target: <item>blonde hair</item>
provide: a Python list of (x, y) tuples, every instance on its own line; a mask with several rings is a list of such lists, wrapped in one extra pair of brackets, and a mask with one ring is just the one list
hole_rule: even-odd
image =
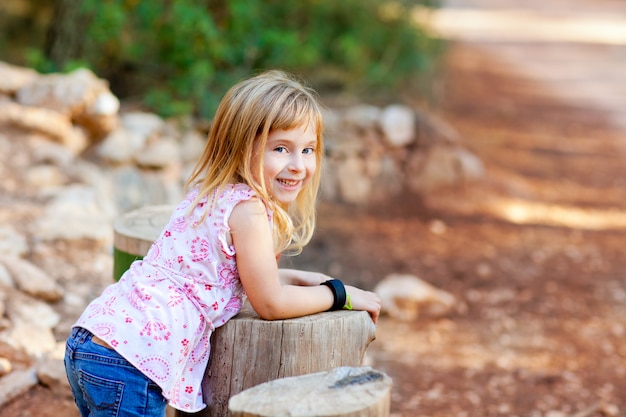
[[(273, 70), (265, 72), (234, 85), (225, 95), (218, 106), (209, 134), (207, 144), (184, 187), (199, 185), (199, 192), (193, 206), (203, 198), (229, 184), (244, 183), (250, 186), (262, 201), (273, 213), (275, 253), (286, 251), (297, 255), (310, 240), (315, 226), (315, 202), (319, 188), (323, 150), (323, 124), (321, 110), (314, 93), (290, 75), (280, 71)], [(254, 152), (265, 147), (269, 133), (278, 129), (287, 130), (313, 124), (318, 140), (315, 149), (317, 168), (312, 178), (307, 183), (294, 202), (285, 207), (272, 199), (263, 180), (263, 152)], [(262, 159), (255, 165), (251, 160), (256, 157)], [(252, 172), (253, 166), (258, 168), (258, 172)]]

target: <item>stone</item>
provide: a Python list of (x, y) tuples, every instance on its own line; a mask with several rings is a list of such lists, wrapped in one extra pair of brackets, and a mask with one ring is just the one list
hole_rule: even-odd
[(461, 140), (460, 134), (448, 123), (439, 117), (429, 112), (423, 111), (415, 111), (416, 121), (416, 141), (419, 147), (427, 149), (432, 146), (440, 144), (452, 144), (456, 145), (460, 144)]
[(185, 133), (182, 138), (180, 148), (180, 158), (183, 163), (191, 163), (195, 164), (199, 159), (206, 144), (207, 140), (206, 136), (192, 130)]
[(68, 168), (73, 164), (78, 162), (75, 154), (67, 147), (60, 143), (54, 142), (35, 137), (30, 140), (30, 148), (33, 164), (47, 164), (56, 166), (64, 169)]
[(117, 126), (117, 113), (119, 109), (119, 100), (110, 92), (107, 80), (98, 78), (91, 70), (84, 68), (80, 68), (66, 74), (58, 74), (42, 75), (20, 89), (16, 93), (16, 101), (24, 106), (36, 107), (54, 110), (66, 116), (87, 131), (89, 136), (100, 138)]
[(458, 147), (456, 151), (457, 158), (459, 165), (460, 175), (463, 180), (476, 180), (484, 177), (486, 171), (483, 162), (474, 154), (463, 148)]
[(456, 304), (456, 299), (452, 294), (437, 288), (416, 276), (409, 274), (391, 274), (387, 276), (376, 285), (374, 292), (379, 295), (382, 305), (382, 311), (387, 314), (392, 318), (404, 321), (412, 321), (417, 319), (421, 315), (431, 317), (440, 317), (452, 311)]
[[(0, 262), (0, 291), (7, 289), (15, 288), (15, 284), (8, 270), (4, 265), (4, 264)], [(3, 296), (1, 300), (4, 300)], [(2, 293), (0, 292), (0, 294), (4, 294)], [(2, 314), (0, 314), (1, 318)]]
[(35, 366), (24, 370), (15, 370), (1, 378), (0, 379), (0, 407), (15, 398), (25, 393), (38, 383)]
[(49, 188), (62, 186), (67, 182), (67, 178), (59, 168), (59, 167), (51, 165), (38, 165), (29, 168), (25, 174), (26, 183), (37, 188)]
[(372, 185), (370, 180), (365, 174), (365, 169), (364, 162), (360, 159), (355, 157), (345, 158), (337, 168), (337, 179), (342, 198), (345, 202), (352, 203), (363, 203), (368, 200), (368, 196), (371, 191)]
[(0, 62), (0, 93), (12, 95), (21, 88), (33, 82), (40, 74), (33, 69), (17, 66), (2, 62)]
[(155, 114), (146, 112), (128, 112), (121, 115), (121, 127), (126, 130), (140, 136), (145, 140), (159, 133), (164, 128), (165, 124), (164, 120)]
[(73, 239), (88, 238), (103, 242), (112, 239), (112, 220), (101, 210), (97, 190), (90, 186), (77, 184), (64, 187), (57, 192), (52, 200), (45, 206), (43, 214), (32, 226), (31, 231), (41, 239), (47, 240), (62, 239)]
[(89, 69), (81, 68), (66, 74), (57, 73), (39, 76), (30, 83), (17, 91), (16, 96), (16, 101), (23, 105), (42, 108), (53, 109), (72, 118), (76, 116), (95, 101), (100, 92), (108, 90), (107, 82), (99, 79)]
[(360, 130), (365, 130), (377, 127), (381, 117), (382, 110), (376, 106), (364, 104), (350, 107), (343, 113), (342, 124), (353, 127), (355, 127)]
[(0, 377), (1, 377), (11, 372), (13, 368), (10, 360), (6, 358), (2, 357), (0, 357)]
[(7, 308), (6, 315), (14, 325), (23, 323), (28, 324), (32, 324), (42, 328), (51, 329), (58, 325), (60, 318), (59, 314), (47, 303), (26, 295), (19, 292), (15, 292), (7, 298)]
[(407, 181), (409, 189), (416, 193), (422, 193), (434, 188), (458, 183), (466, 179), (474, 177), (474, 170), (470, 176), (470, 173), (463, 170), (468, 166), (473, 170), (477, 169), (473, 161), (470, 161), (467, 153), (456, 147), (446, 146), (434, 146), (424, 153), (416, 152), (410, 157), (407, 166)]
[(46, 353), (54, 349), (56, 345), (56, 341), (53, 333), (51, 329), (32, 323), (23, 322), (14, 323), (11, 328), (0, 332), (0, 339), (16, 349), (24, 352), (33, 357), (40, 358)]
[(117, 114), (119, 110), (120, 106), (120, 102), (118, 98), (109, 91), (104, 91), (97, 95), (93, 102), (89, 105), (87, 109), (87, 113), (96, 116), (108, 116)]
[(403, 184), (404, 182), (404, 174), (400, 165), (396, 161), (390, 153), (386, 153), (381, 155), (379, 160), (377, 161), (378, 165), (373, 177), (373, 185), (371, 193), (369, 194), (372, 199), (377, 201), (381, 201), (385, 199), (400, 195), (404, 190)]
[(66, 375), (64, 363), (65, 341), (62, 341), (57, 343), (54, 349), (46, 353), (37, 366), (37, 375), (39, 382), (43, 385), (56, 392), (66, 392), (69, 388), (69, 383)]
[[(2, 225), (0, 228), (0, 254), (7, 256), (21, 256), (27, 253), (28, 249), (28, 245), (25, 236), (10, 225)], [(0, 279), (0, 283), (4, 280)]]
[(148, 142), (142, 149), (135, 153), (134, 159), (139, 167), (152, 168), (162, 168), (180, 162), (180, 152), (178, 143), (173, 138), (162, 138)]
[(6, 312), (6, 301), (7, 293), (9, 292), (9, 288), (0, 288), (0, 317), (4, 317)]
[(360, 157), (365, 151), (367, 144), (359, 135), (351, 131), (345, 131), (340, 134), (335, 135), (332, 139), (327, 141), (327, 149), (332, 156), (338, 158), (346, 158), (354, 156)]
[(8, 269), (17, 288), (25, 293), (42, 300), (53, 302), (59, 301), (63, 296), (63, 289), (45, 272), (33, 264), (21, 258), (15, 256), (11, 257), (0, 254), (0, 262)]
[(132, 162), (135, 154), (145, 146), (146, 136), (140, 134), (126, 129), (117, 129), (106, 136), (97, 148), (97, 153), (100, 158), (107, 162), (114, 164), (128, 164)]
[(11, 102), (4, 102), (0, 101), (0, 125), (13, 126), (28, 131), (33, 131), (44, 134), (67, 147), (77, 154), (85, 149), (85, 140), (80, 129), (75, 128), (72, 124), (70, 118), (66, 115), (53, 109), (40, 108), (23, 105)]
[(415, 114), (413, 110), (407, 106), (397, 105), (389, 105), (381, 112), (379, 121), (381, 129), (387, 142), (393, 147), (402, 147), (408, 145), (414, 141), (416, 133), (415, 128)]

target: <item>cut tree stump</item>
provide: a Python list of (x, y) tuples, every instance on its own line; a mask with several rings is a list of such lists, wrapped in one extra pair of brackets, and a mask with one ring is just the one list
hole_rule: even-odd
[(232, 417), (389, 417), (390, 410), (391, 379), (385, 374), (368, 367), (340, 367), (327, 371), (308, 374), (300, 376), (279, 379), (261, 384), (237, 394), (230, 399), (229, 406)]
[(114, 279), (118, 280), (129, 267), (132, 262), (137, 259), (142, 259), (146, 254), (152, 244), (158, 237), (171, 216), (175, 207), (168, 205), (158, 205), (154, 206), (148, 206), (131, 211), (123, 215), (114, 222), (114, 264), (113, 271)]
[[(260, 319), (247, 302), (240, 313), (224, 325), (216, 329), (211, 338), (211, 350), (209, 362), (202, 385), (204, 400), (208, 407), (192, 416), (205, 417), (225, 417), (229, 415), (228, 402), (231, 397), (259, 384), (278, 379), (325, 371), (338, 367), (361, 367), (366, 348), (375, 336), (375, 325), (366, 311), (344, 311), (326, 312), (293, 319), (269, 321)], [(124, 214), (114, 225), (114, 278), (118, 280), (134, 260), (144, 257), (152, 243), (159, 235), (170, 217), (174, 206), (149, 206)], [(180, 417), (190, 414), (179, 411), (175, 414)]]
[(212, 348), (208, 366), (203, 383), (204, 402), (209, 406), (197, 416), (208, 417), (224, 417), (229, 415), (228, 404), (229, 398), (259, 384), (281, 378), (296, 376), (323, 371), (342, 366), (361, 366), (366, 349), (375, 336), (375, 327), (368, 313), (364, 311), (342, 311), (328, 312), (286, 320), (266, 321), (260, 318), (247, 304), (238, 315), (216, 330), (212, 337)]

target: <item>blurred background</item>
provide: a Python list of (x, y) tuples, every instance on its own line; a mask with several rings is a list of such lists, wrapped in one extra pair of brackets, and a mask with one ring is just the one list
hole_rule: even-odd
[(388, 95), (409, 89), (416, 92), (428, 86), (427, 77), (432, 74), (443, 44), (414, 22), (414, 14), (419, 8), (436, 6), (436, 1), (316, 1), (292, 2), (250, 0), (216, 1), (179, 0), (175, 1), (69, 1), (5, 0), (0, 7), (0, 49), (4, 61), (34, 68), (42, 72), (60, 72), (86, 66), (111, 83), (112, 91), (123, 100), (137, 101), (164, 116), (193, 113), (208, 119), (225, 89), (238, 80), (262, 69), (281, 68), (294, 72), (307, 79), (321, 92)]

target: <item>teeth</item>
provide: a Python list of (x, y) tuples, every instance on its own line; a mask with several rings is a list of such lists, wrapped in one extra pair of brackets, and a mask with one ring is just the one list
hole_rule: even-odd
[(296, 185), (299, 182), (296, 180), (291, 180), (279, 179), (278, 181), (283, 184), (290, 186)]

